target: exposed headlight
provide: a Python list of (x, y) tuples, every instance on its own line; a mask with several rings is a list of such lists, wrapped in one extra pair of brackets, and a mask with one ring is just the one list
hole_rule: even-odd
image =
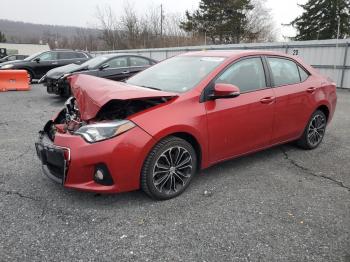
[(92, 143), (112, 138), (125, 132), (131, 129), (136, 126), (134, 123), (128, 120), (116, 120), (118, 121), (107, 122), (95, 124), (87, 125), (83, 126), (76, 131), (75, 134), (81, 135), (86, 141)]
[(15, 65), (11, 64), (9, 64), (1, 66), (1, 69), (6, 69), (11, 68)]

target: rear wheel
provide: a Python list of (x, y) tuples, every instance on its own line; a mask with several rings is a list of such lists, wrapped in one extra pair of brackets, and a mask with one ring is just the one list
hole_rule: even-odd
[(170, 199), (179, 195), (186, 189), (193, 177), (196, 171), (197, 161), (197, 156), (192, 146), (185, 140), (175, 137), (168, 137), (157, 144), (151, 151), (145, 160), (141, 175), (141, 187), (145, 193), (146, 193), (152, 198), (160, 200)]
[(313, 149), (319, 146), (322, 141), (325, 134), (327, 122), (327, 117), (322, 111), (318, 110), (313, 113), (306, 127), (302, 136), (297, 142), (298, 146), (299, 146), (305, 149)]

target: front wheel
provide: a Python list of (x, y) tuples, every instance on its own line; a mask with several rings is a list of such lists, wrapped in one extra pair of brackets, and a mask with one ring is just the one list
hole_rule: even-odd
[(152, 198), (160, 200), (165, 200), (173, 198), (184, 192), (195, 174), (197, 165), (197, 156), (191, 144), (180, 138), (171, 136), (161, 141), (151, 150), (144, 163), (141, 174), (141, 187), (145, 193), (149, 195)]
[(31, 84), (33, 80), (33, 76), (34, 77), (32, 72), (28, 70), (26, 70), (28, 74), (29, 78), (29, 84)]
[(297, 142), (298, 146), (299, 146), (305, 149), (313, 149), (319, 146), (322, 141), (325, 134), (327, 122), (327, 117), (322, 111), (318, 110), (313, 113), (306, 127), (302, 136)]

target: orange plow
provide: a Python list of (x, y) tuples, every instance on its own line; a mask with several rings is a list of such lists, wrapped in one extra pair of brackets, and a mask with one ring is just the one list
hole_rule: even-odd
[(0, 92), (9, 91), (26, 91), (30, 90), (29, 76), (26, 70), (0, 70)]

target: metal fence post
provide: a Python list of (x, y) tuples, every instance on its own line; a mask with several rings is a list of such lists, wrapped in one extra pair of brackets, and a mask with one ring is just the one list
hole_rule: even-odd
[(340, 87), (343, 88), (344, 88), (343, 84), (344, 84), (345, 71), (347, 64), (347, 59), (349, 44), (349, 42), (346, 42), (345, 52), (343, 53), (345, 53), (344, 56), (343, 65), (341, 79)]
[(288, 54), (289, 46), (287, 43), (286, 46), (285, 53)]

